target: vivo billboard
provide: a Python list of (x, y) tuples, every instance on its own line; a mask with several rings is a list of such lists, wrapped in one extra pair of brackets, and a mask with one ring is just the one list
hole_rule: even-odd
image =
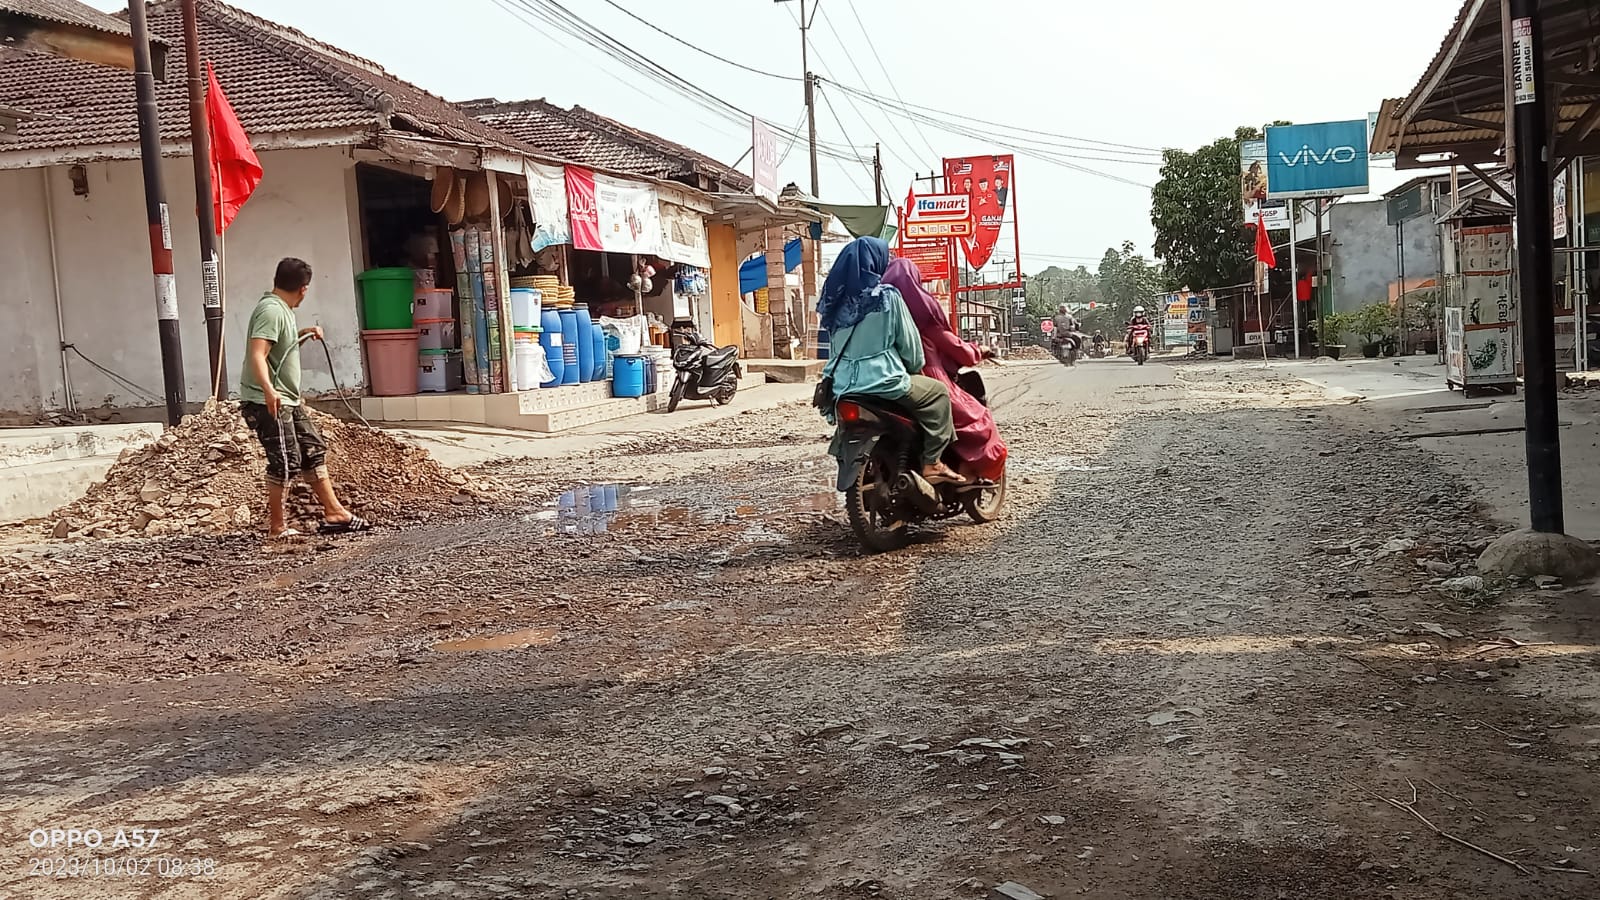
[(1339, 122), (1267, 127), (1266, 135), (1268, 198), (1275, 199), (1325, 197), (1367, 193), (1369, 189), (1368, 170), (1368, 123), (1366, 119)]

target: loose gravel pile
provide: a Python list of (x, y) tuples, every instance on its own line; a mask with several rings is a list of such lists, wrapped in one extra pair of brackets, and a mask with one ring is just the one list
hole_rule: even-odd
[[(238, 532), (261, 528), (264, 515), (264, 453), (234, 403), (221, 403), (189, 417), (148, 446), (125, 450), (104, 481), (93, 486), (83, 498), (57, 511), (45, 523), (55, 538)], [(441, 466), (423, 449), (407, 444), (384, 432), (307, 410), (329, 447), (327, 465), (341, 500), (353, 511), (374, 522), (414, 519), (453, 504), (473, 502), (490, 494), (490, 490), (467, 475)], [(322, 513), (307, 485), (297, 481), (288, 498), (288, 524), (301, 530), (314, 529)]]
[(1014, 348), (1007, 354), (1007, 359), (1024, 361), (1035, 360), (1049, 360), (1053, 358), (1047, 350), (1034, 344)]

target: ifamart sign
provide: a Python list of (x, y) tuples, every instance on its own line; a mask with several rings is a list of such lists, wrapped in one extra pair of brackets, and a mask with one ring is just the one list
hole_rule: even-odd
[(971, 198), (965, 194), (932, 194), (913, 197), (906, 221), (906, 237), (911, 238), (933, 238), (966, 237), (973, 233)]

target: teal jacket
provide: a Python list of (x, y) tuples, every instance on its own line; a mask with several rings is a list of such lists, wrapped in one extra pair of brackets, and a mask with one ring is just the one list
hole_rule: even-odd
[(853, 394), (880, 397), (886, 400), (897, 400), (906, 396), (910, 388), (910, 373), (920, 373), (926, 361), (919, 332), (901, 294), (890, 285), (881, 285), (875, 289), (891, 295), (885, 309), (868, 314), (856, 325), (829, 334), (830, 353), (835, 354), (826, 369), (833, 379), (835, 398)]

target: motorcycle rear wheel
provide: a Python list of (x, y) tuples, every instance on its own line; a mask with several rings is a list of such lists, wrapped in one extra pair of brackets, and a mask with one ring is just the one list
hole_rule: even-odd
[(736, 394), (739, 382), (735, 379), (727, 382), (719, 391), (717, 397), (717, 402), (722, 405), (730, 405)]
[(971, 491), (962, 498), (963, 507), (970, 518), (977, 524), (987, 524), (997, 520), (1002, 513), (1006, 497), (1006, 475), (1002, 473), (995, 486), (981, 491)]
[(902, 549), (910, 543), (909, 525), (903, 521), (893, 523), (886, 521), (883, 513), (869, 508), (868, 498), (876, 492), (878, 474), (876, 461), (869, 461), (862, 469), (856, 481), (846, 490), (846, 507), (852, 530), (865, 549), (875, 553), (893, 552)]

